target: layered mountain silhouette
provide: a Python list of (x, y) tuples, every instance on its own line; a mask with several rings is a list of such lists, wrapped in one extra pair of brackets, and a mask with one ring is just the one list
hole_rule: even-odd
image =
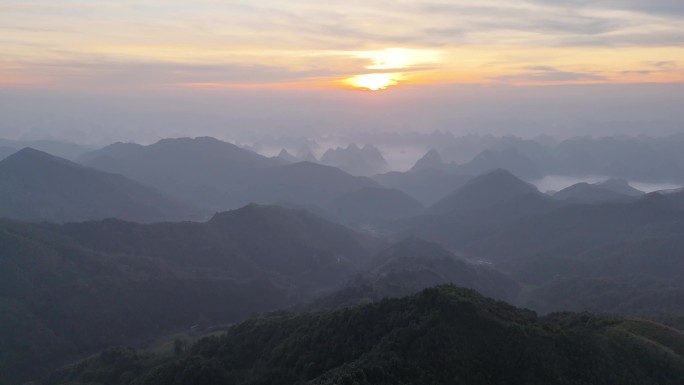
[(556, 156), (566, 164), (569, 172), (579, 175), (606, 175), (617, 178), (649, 182), (664, 181), (681, 182), (683, 173), (682, 166), (662, 156), (666, 153), (660, 151), (652, 145), (627, 138), (604, 138), (595, 140), (588, 138), (575, 138), (562, 142), (555, 150)]
[(405, 146), (420, 146), (436, 149), (445, 165), (432, 164), (431, 168), (437, 169), (446, 166), (459, 169), (462, 174), (480, 174), (498, 168), (505, 168), (524, 180), (532, 180), (542, 176), (558, 175), (575, 177), (600, 176), (625, 179), (636, 182), (659, 183), (684, 183), (684, 158), (679, 150), (684, 143), (684, 135), (680, 134), (664, 137), (652, 137), (642, 136), (636, 137), (620, 136), (600, 138), (584, 137), (576, 137), (560, 141), (547, 137), (540, 137), (533, 139), (525, 139), (512, 136), (497, 137), (492, 135), (469, 135), (457, 137), (449, 133), (435, 132), (431, 134), (414, 134), (401, 137), (393, 136), (377, 139), (379, 144), (383, 140)]
[(398, 297), (414, 294), (426, 288), (446, 284), (451, 284), (472, 289), (498, 299), (515, 300), (520, 290), (518, 284), (506, 276), (486, 266), (467, 263), (437, 244), (425, 241), (415, 237), (403, 240), (380, 252), (372, 259), (363, 276), (350, 283), (345, 287), (319, 299), (310, 305), (307, 309), (325, 309), (355, 305), (368, 302), (378, 301), (384, 298)]
[(225, 142), (206, 137), (196, 138), (167, 139), (148, 146), (120, 143), (83, 155), (79, 160), (84, 164), (108, 171), (120, 173), (131, 178), (148, 184), (162, 191), (211, 210), (218, 211), (240, 207), (251, 202), (266, 204), (285, 201), (301, 204), (320, 204), (344, 193), (367, 187), (377, 187), (376, 183), (366, 178), (354, 177), (335, 168), (304, 162), (290, 164), (278, 158), (268, 158)]
[(311, 149), (307, 146), (303, 146), (296, 152), (295, 156), (302, 160), (307, 162), (318, 163), (318, 160)]
[[(408, 172), (373, 175), (387, 166), (378, 148), (351, 146), (328, 151), (320, 165), (311, 154), (283, 152), (273, 159), (212, 138), (167, 139), (148, 146), (120, 143), (79, 156), (80, 164), (30, 148), (20, 150), (0, 140), (0, 199), (0, 370), (0, 382), (17, 383), (38, 379), (55, 368), (116, 345), (143, 346), (165, 335), (161, 354), (116, 347), (58, 371), (37, 383), (54, 384), (279, 383), (344, 384), (422, 383), (553, 384), (679, 384), (684, 376), (682, 332), (634, 316), (682, 327), (684, 310), (684, 190), (676, 189), (645, 194), (631, 186), (628, 181), (677, 181), (684, 164), (680, 138), (579, 138), (547, 144), (517, 138), (471, 137), (459, 142), (453, 135), (439, 134), (422, 148), (433, 148)], [(580, 183), (549, 196), (525, 181), (551, 173), (580, 176), (604, 174), (613, 178), (597, 184)], [(395, 299), (444, 283), (454, 284), (539, 312), (542, 316), (482, 297), (473, 291), (443, 285), (410, 297)], [(193, 346), (183, 338), (204, 332), (212, 335)], [(624, 314), (631, 318), (554, 312), (560, 311)], [(272, 145), (267, 148), (298, 148), (300, 139)], [(455, 154), (461, 143), (475, 143), (467, 154)], [(85, 149), (65, 147), (74, 156)], [(277, 201), (290, 208), (268, 205)]]
[(448, 167), (448, 165), (442, 159), (438, 151), (434, 149), (430, 149), (424, 156), (418, 160), (410, 170), (411, 172), (415, 172), (425, 170), (439, 170)]
[(535, 163), (523, 154), (514, 149), (509, 149), (501, 151), (484, 150), (468, 163), (458, 166), (458, 171), (463, 174), (476, 175), (491, 172), (491, 171), (504, 168), (517, 177), (526, 180), (532, 180), (540, 178), (542, 174)]
[(306, 292), (331, 286), (341, 282), (359, 266), (371, 257), (372, 251), (382, 243), (344, 227), (324, 220), (303, 210), (294, 210), (273, 206), (262, 206), (251, 204), (240, 209), (216, 214), (212, 219), (205, 223), (186, 222), (143, 225), (119, 221), (108, 221), (67, 225), (60, 230), (87, 247), (108, 253), (121, 253), (161, 258), (181, 265), (207, 269), (239, 279), (255, 278), (263, 274), (279, 277), (281, 283), (304, 288)]
[(450, 286), (443, 286), (426, 290), (412, 297), (388, 300), (355, 308), (314, 314), (280, 314), (254, 319), (231, 328), (223, 337), (205, 339), (174, 356), (150, 358), (131, 349), (111, 350), (55, 374), (45, 383), (56, 384), (91, 382), (109, 383), (123, 377), (134, 383), (143, 385), (179, 382), (185, 383), (284, 384), (449, 384), (458, 383), (495, 385), (500, 384), (624, 384), (628, 383), (678, 385), (684, 377), (684, 338), (680, 332), (652, 322), (587, 314), (561, 313), (546, 317), (483, 297), (475, 292)]
[(251, 176), (246, 178), (244, 184), (235, 188), (231, 193), (231, 199), (240, 204), (245, 204), (252, 202), (267, 204), (280, 201), (285, 201), (302, 205), (316, 205), (320, 206), (341, 195), (363, 189), (381, 187), (370, 178), (353, 176), (335, 167), (321, 165), (308, 162), (300, 162), (284, 166), (260, 169)]
[(594, 204), (595, 203), (608, 203), (612, 202), (617, 203), (635, 201), (633, 200), (639, 199), (633, 195), (628, 195), (616, 192), (611, 189), (604, 188), (601, 184), (578, 183), (568, 187), (554, 194), (553, 197), (557, 199), (572, 203)]
[(680, 256), (684, 254), (684, 245), (681, 241), (684, 224), (682, 208), (660, 194), (650, 194), (635, 203), (578, 205), (567, 206), (524, 221), (519, 221), (483, 236), (471, 239), (466, 251), (469, 255), (493, 261), (498, 268), (511, 272), (517, 280), (540, 287), (532, 292), (525, 305), (544, 311), (555, 311), (564, 309), (597, 311), (654, 316), (684, 313), (684, 286), (676, 275), (684, 271), (684, 262)]
[(631, 186), (627, 180), (614, 178), (601, 182), (595, 184), (595, 185), (604, 189), (625, 195), (638, 197), (639, 196), (644, 195), (644, 192), (637, 189)]
[(678, 189), (661, 191), (655, 193), (654, 197), (660, 196), (664, 197), (667, 201), (671, 202), (680, 208), (684, 208), (684, 188), (680, 188)]
[(418, 201), (406, 194), (398, 190), (392, 189), (371, 187), (358, 190), (345, 194), (333, 199), (324, 206), (330, 213), (343, 222), (349, 222), (359, 224), (366, 224), (397, 219), (410, 217), (422, 214), (425, 209)]
[(18, 149), (13, 147), (4, 146), (0, 146), (0, 160), (4, 159), (9, 156), (13, 154), (18, 151)]
[(28, 147), (51, 154), (55, 156), (71, 160), (75, 159), (82, 154), (91, 151), (89, 147), (73, 143), (53, 140), (20, 140), (0, 139), (0, 159), (1, 159), (21, 149)]
[(375, 146), (367, 145), (360, 147), (352, 143), (346, 148), (339, 147), (334, 149), (330, 149), (324, 153), (320, 160), (320, 163), (331, 166), (337, 167), (353, 175), (368, 176), (386, 172), (389, 166), (379, 150)]
[[(503, 170), (478, 177), (450, 196), (457, 203), (427, 215), (402, 221), (389, 226), (389, 233), (418, 236), (461, 252), (470, 259), (484, 262), (512, 275), (514, 279), (533, 289), (513, 302), (544, 312), (564, 310), (607, 312), (642, 315), (656, 318), (671, 316), (684, 312), (684, 287), (675, 275), (684, 271), (681, 256), (684, 251), (681, 235), (684, 231), (683, 202), (684, 194), (679, 190), (666, 191), (639, 196), (623, 195), (595, 185), (580, 185), (557, 194), (568, 200), (552, 199)], [(617, 187), (624, 190), (626, 183), (618, 182)]]
[(426, 206), (430, 206), (451, 193), (465, 185), (474, 176), (459, 174), (449, 169), (445, 169), (425, 168), (426, 169), (413, 170), (406, 172), (392, 172), (376, 175), (372, 178), (384, 186), (400, 190), (416, 199)]
[(567, 206), (525, 222), (511, 226), (493, 238), (479, 244), (478, 248), (485, 254), (500, 261), (508, 261), (512, 263), (518, 258), (543, 253), (559, 256), (582, 255), (594, 247), (612, 243), (634, 241), (636, 235), (640, 238), (675, 236), (681, 230), (680, 226), (684, 221), (679, 210), (661, 194), (650, 194), (635, 203)]
[(275, 310), (311, 298), (321, 291), (337, 287), (358, 273), (384, 243), (299, 210), (289, 210), (278, 207), (250, 205), (241, 209), (217, 214), (207, 222), (160, 223), (147, 225), (112, 219), (63, 225), (26, 223), (0, 220), (0, 333), (1, 379), (16, 383), (33, 378), (47, 368), (114, 345), (143, 343), (165, 334), (187, 330), (200, 322), (206, 326), (239, 321), (254, 313)]
[(286, 149), (282, 149), (278, 155), (278, 158), (282, 159), (290, 163), (296, 163), (301, 161), (303, 160), (289, 153)]
[(243, 183), (256, 169), (281, 165), (283, 161), (264, 157), (258, 154), (212, 138), (195, 138), (165, 139), (148, 146), (129, 143), (117, 143), (83, 155), (78, 159), (80, 163), (110, 172), (119, 173), (133, 179), (150, 185), (160, 190), (182, 199), (214, 209), (221, 209), (229, 199), (226, 195)]
[(113, 217), (144, 222), (161, 221), (202, 218), (199, 211), (166, 196), (151, 188), (121, 176), (85, 167), (31, 148), (25, 148), (0, 161), (0, 216), (30, 221), (44, 221), (61, 222), (91, 220)]
[(542, 196), (536, 187), (521, 180), (516, 177), (511, 173), (502, 169), (498, 169), (472, 179), (461, 188), (434, 204), (431, 208), (434, 213), (440, 213), (444, 214), (455, 211), (464, 211), (484, 208), (513, 201), (513, 200), (530, 195)]

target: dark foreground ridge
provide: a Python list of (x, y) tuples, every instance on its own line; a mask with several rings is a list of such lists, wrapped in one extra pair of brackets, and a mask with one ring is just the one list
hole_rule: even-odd
[(588, 314), (563, 313), (539, 318), (535, 313), (486, 298), (473, 291), (448, 285), (425, 290), (414, 296), (383, 301), (359, 307), (309, 314), (280, 313), (247, 321), (232, 328), (224, 336), (207, 338), (186, 349), (179, 347), (174, 355), (159, 356), (144, 354), (125, 348), (110, 350), (52, 375), (44, 384), (133, 384), (137, 385), (176, 384), (192, 385), (233, 384), (496, 384), (661, 384), (684, 384), (684, 335), (680, 332), (655, 323), (630, 319), (600, 317)]

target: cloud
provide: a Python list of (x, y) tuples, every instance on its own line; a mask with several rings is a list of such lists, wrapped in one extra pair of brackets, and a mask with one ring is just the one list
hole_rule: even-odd
[[(661, 15), (676, 18), (684, 16), (684, 2), (677, 0), (554, 0), (554, 6), (568, 7), (599, 8), (640, 12)], [(548, 1), (542, 0), (527, 0), (533, 3), (548, 4)]]
[(528, 75), (542, 79), (589, 79), (599, 73), (652, 70), (634, 65), (613, 57), (615, 51), (639, 48), (653, 56), (632, 59), (658, 62), (681, 61), (684, 42), (684, 1), (606, 0), (511, 1), (495, 0), (403, 0), (399, 1), (377, 0), (366, 2), (295, 0), (264, 0), (256, 2), (209, 0), (186, 1), (178, 0), (121, 1), (107, 0), (44, 0), (40, 1), (8, 1), (0, 3), (0, 23), (3, 66), (23, 66), (26, 72), (45, 71), (67, 82), (122, 83), (128, 78), (147, 84), (153, 81), (165, 84), (175, 76), (182, 80), (260, 83), (294, 81), (361, 74), (383, 66), (354, 54), (397, 48), (422, 52), (438, 51), (442, 53), (439, 61), (428, 60), (410, 68), (412, 72), (439, 73), (431, 77), (466, 78), (471, 81), (497, 77), (496, 71), (528, 66), (532, 63), (565, 70), (527, 70)]
[(657, 62), (651, 63), (652, 66), (664, 71), (670, 71), (678, 69), (678, 64), (674, 61), (659, 61), (661, 62)]
[(504, 75), (491, 78), (498, 82), (515, 84), (562, 83), (582, 81), (599, 81), (606, 80), (605, 76), (593, 73), (564, 71), (552, 67), (542, 66), (532, 66), (523, 68), (526, 72), (510, 75)]
[(165, 63), (155, 62), (121, 62), (91, 59), (89, 60), (71, 61), (55, 63), (24, 63), (23, 68), (30, 67), (36, 72), (53, 79), (60, 79), (61, 84), (76, 86), (109, 86), (115, 88), (125, 86), (133, 88), (165, 85), (202, 84), (269, 84), (295, 82), (300, 82), (304, 79), (314, 79), (323, 77), (340, 76), (344, 74), (336, 71), (320, 70), (294, 71), (290, 69), (276, 66), (260, 65), (214, 64)]

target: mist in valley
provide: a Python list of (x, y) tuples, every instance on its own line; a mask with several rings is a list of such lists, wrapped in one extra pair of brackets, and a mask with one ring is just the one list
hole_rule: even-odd
[(325, 2), (107, 1), (53, 1), (0, 3), (0, 385), (86, 385), (424, 384), (515, 385), (684, 384), (684, 15), (682, 4), (672, 0), (467, 2)]

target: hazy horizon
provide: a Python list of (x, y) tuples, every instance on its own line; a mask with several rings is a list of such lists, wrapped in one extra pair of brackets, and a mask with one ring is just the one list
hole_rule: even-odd
[(684, 82), (684, 0), (328, 0), (2, 0), (0, 10), (0, 385), (62, 385), (445, 384), (681, 384), (684, 377)]
[(180, 95), (149, 93), (127, 96), (123, 94), (94, 94), (34, 89), (0, 90), (0, 111), (4, 118), (0, 126), (0, 136), (12, 139), (60, 139), (85, 144), (102, 145), (117, 141), (153, 142), (166, 137), (211, 136), (230, 141), (255, 141), (266, 135), (314, 137), (374, 132), (395, 132), (399, 133), (443, 131), (457, 135), (478, 134), (510, 135), (532, 137), (545, 134), (562, 139), (574, 136), (648, 135), (661, 136), (684, 132), (684, 115), (679, 106), (684, 97), (684, 85), (676, 84), (662, 85), (630, 85), (503, 86), (471, 85), (427, 86), (373, 93), (335, 90), (272, 91), (256, 90), (206, 92), (196, 91)]
[(208, 135), (231, 141), (253, 140), (264, 135), (334, 135), (362, 132), (450, 131), (458, 135), (473, 133), (509, 134), (528, 137), (543, 134), (558, 136), (631, 134), (663, 135), (684, 131), (684, 115), (680, 107), (684, 94), (684, 9), (679, 2), (669, 0), (587, 1), (567, 0), (550, 4), (536, 0), (508, 2), (493, 1), (354, 3), (267, 0), (259, 3), (199, 1), (190, 4), (180, 1), (102, 1), (92, 2), (73, 1), (7, 2), (0, 4), (0, 92), (0, 137), (38, 139), (53, 138), (100, 145), (120, 140), (149, 143), (165, 137)]

